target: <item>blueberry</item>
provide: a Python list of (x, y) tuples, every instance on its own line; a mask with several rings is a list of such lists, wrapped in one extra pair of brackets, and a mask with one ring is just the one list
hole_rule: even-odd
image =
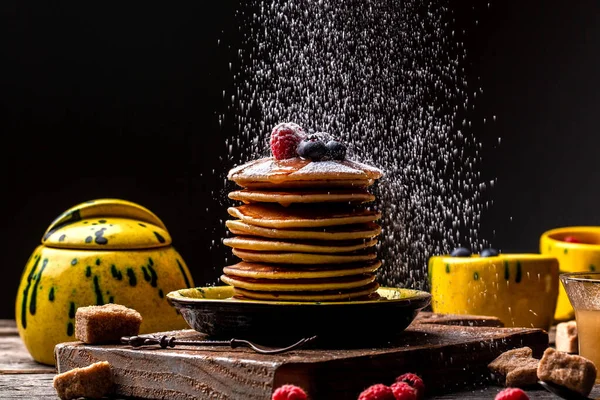
[(328, 150), (328, 157), (334, 160), (344, 160), (346, 156), (346, 146), (342, 143), (338, 141), (334, 140), (329, 140), (331, 141), (327, 142), (326, 146)]
[(455, 249), (451, 252), (451, 256), (454, 257), (469, 257), (471, 256), (471, 252), (469, 249), (462, 247), (460, 247)]
[(489, 257), (498, 256), (499, 254), (498, 250), (491, 248), (486, 248), (488, 249), (483, 249), (480, 254), (481, 257)]
[(303, 158), (308, 159), (315, 161), (321, 160), (327, 156), (328, 151), (327, 147), (323, 141), (311, 136), (299, 143), (297, 150), (298, 155)]

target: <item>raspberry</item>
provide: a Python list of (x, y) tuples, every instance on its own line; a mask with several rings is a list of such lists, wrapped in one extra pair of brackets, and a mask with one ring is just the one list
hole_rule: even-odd
[(305, 135), (301, 127), (293, 123), (279, 123), (272, 131), (270, 141), (270, 145), (273, 156), (278, 160), (293, 158), (297, 156), (297, 148), (299, 143), (301, 142)]
[(425, 390), (425, 386), (423, 380), (417, 375), (413, 373), (406, 373), (401, 375), (396, 378), (395, 382), (404, 382), (411, 386), (415, 391), (417, 399), (422, 399), (424, 395)]
[(496, 395), (495, 400), (529, 400), (529, 398), (527, 394), (521, 389), (517, 388), (508, 388), (501, 391)]
[(359, 395), (358, 400), (395, 400), (395, 398), (391, 388), (383, 384), (375, 384), (366, 389)]
[(410, 385), (406, 382), (396, 382), (390, 387), (396, 400), (417, 400), (418, 396), (417, 390)]
[(275, 390), (272, 396), (272, 400), (306, 400), (308, 399), (307, 395), (303, 389), (297, 386), (290, 384), (285, 385), (281, 386)]
[(573, 236), (568, 236), (564, 238), (563, 241), (571, 243), (582, 243), (579, 239)]

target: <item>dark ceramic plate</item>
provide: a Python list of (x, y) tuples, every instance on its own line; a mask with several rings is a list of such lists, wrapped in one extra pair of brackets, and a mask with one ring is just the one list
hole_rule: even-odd
[(388, 340), (402, 332), (413, 320), (419, 311), (430, 304), (431, 295), (426, 292), (409, 289), (382, 287), (378, 289), (379, 299), (343, 302), (281, 302), (233, 299), (233, 288), (229, 286), (215, 286), (179, 290), (168, 293), (167, 297), (171, 304), (179, 310), (190, 327), (209, 336), (225, 338), (259, 339), (263, 342), (278, 343), (289, 343), (291, 339), (318, 335), (321, 343), (336, 343), (355, 342), (358, 338), (361, 343), (373, 340)]

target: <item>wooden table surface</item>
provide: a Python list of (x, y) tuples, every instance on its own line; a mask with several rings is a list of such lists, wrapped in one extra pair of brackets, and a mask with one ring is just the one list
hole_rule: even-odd
[[(59, 399), (52, 385), (52, 380), (56, 372), (54, 367), (40, 364), (33, 361), (24, 346), (18, 334), (14, 320), (0, 320), (0, 399)], [(435, 397), (435, 399), (493, 399), (502, 388), (495, 386), (488, 386), (456, 392)], [(557, 399), (559, 398), (543, 390), (526, 390), (531, 399)], [(596, 385), (591, 395), (592, 398), (600, 398), (600, 385)]]

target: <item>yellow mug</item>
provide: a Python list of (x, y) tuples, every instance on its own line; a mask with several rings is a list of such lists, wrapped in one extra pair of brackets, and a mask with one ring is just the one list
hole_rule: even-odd
[(557, 258), (536, 254), (501, 254), (488, 257), (476, 255), (461, 257), (447, 255), (430, 257), (428, 270), (432, 299), (432, 308), (435, 313), (480, 315), (493, 316), (498, 318), (508, 327), (530, 327), (548, 330), (552, 324), (559, 288), (559, 271)]
[[(559, 263), (560, 273), (581, 272), (600, 272), (600, 226), (574, 226), (572, 227), (565, 227), (549, 230), (543, 233), (540, 239), (540, 253), (558, 258)], [(575, 314), (564, 288), (561, 286), (559, 292), (555, 316), (555, 321), (563, 321), (575, 319)]]

